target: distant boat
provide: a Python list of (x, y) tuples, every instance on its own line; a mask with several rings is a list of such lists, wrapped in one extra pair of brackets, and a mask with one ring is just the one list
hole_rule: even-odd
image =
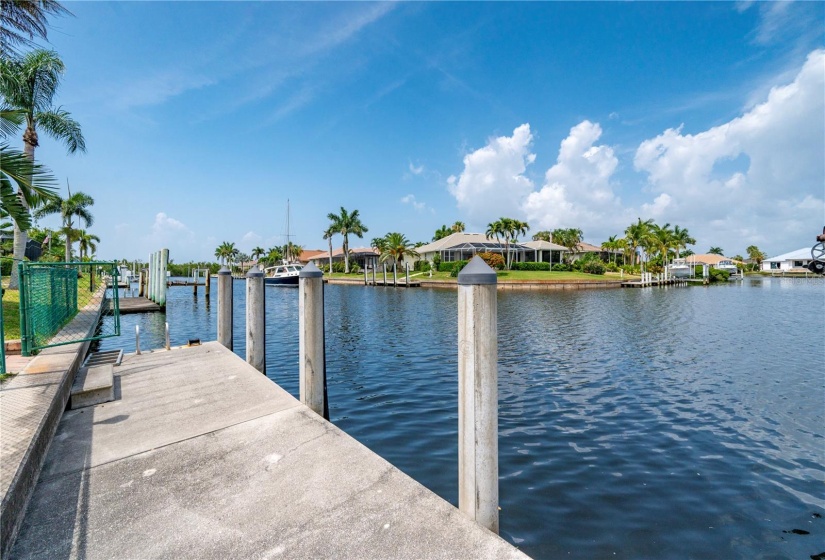
[(272, 285), (292, 285), (297, 286), (299, 282), (299, 274), (303, 265), (296, 263), (278, 265), (266, 268), (264, 272), (265, 274), (264, 278), (265, 284)]
[(691, 276), (693, 271), (693, 267), (687, 264), (684, 259), (676, 259), (668, 266), (668, 270), (671, 275), (676, 278), (687, 278)]
[(716, 269), (726, 271), (731, 275), (735, 275), (739, 274), (739, 269), (733, 261), (729, 260), (721, 260), (715, 267)]

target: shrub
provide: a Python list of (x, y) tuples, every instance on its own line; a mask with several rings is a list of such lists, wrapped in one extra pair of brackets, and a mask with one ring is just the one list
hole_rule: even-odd
[(552, 271), (561, 272), (568, 272), (571, 270), (571, 266), (569, 264), (563, 263), (557, 263), (552, 266)]
[(516, 262), (511, 265), (512, 270), (535, 271), (550, 271), (551, 267), (550, 263), (546, 262)]
[(465, 261), (455, 261), (441, 262), (438, 266), (438, 272), (452, 272), (455, 267), (460, 263), (464, 263), (460, 265), (462, 267), (469, 261), (463, 260)]
[(334, 261), (332, 267), (332, 271), (335, 273), (344, 273), (345, 269), (345, 263), (342, 261)]
[(450, 273), (450, 277), (457, 277), (459, 273), (464, 266), (466, 266), (469, 261), (465, 260), (457, 261), (453, 262), (453, 267)]
[(621, 269), (620, 268), (616, 263), (612, 262), (608, 262), (606, 266), (606, 270), (612, 272), (617, 272)]
[(603, 275), (605, 272), (605, 264), (597, 260), (589, 260), (583, 264), (582, 269), (586, 273), (598, 275)]
[(503, 256), (497, 253), (485, 252), (477, 254), (482, 258), (488, 266), (496, 270), (501, 270), (504, 268), (505, 264)]
[(356, 263), (352, 263), (350, 266), (350, 273), (353, 274), (357, 274), (361, 272), (362, 270), (360, 266)]
[(440, 255), (436, 253), (433, 258), (433, 264), (436, 270), (440, 270), (440, 265), (442, 261)]
[(711, 268), (710, 271), (709, 282), (726, 282), (730, 279), (730, 274), (728, 271)]

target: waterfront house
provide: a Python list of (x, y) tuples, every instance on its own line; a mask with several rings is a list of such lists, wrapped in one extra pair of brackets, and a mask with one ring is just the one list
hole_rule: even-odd
[(612, 260), (612, 255), (622, 256), (622, 251), (620, 250), (610, 251), (606, 250), (601, 247), (585, 242), (580, 242), (577, 246), (575, 252), (571, 255), (570, 260), (573, 261), (577, 260), (585, 255), (591, 253), (597, 255), (602, 260), (606, 262)]
[[(415, 248), (419, 255), (419, 260), (433, 261), (437, 254), (443, 262), (451, 262), (470, 259), (477, 254), (487, 252), (500, 254), (506, 259), (507, 248), (503, 240), (498, 241), (494, 238), (490, 238), (480, 233), (473, 233), (457, 232), (431, 243)], [(523, 243), (509, 243), (509, 252), (511, 256), (511, 262), (520, 262), (530, 260), (537, 254), (536, 250)]]
[[(537, 240), (523, 243), (523, 245), (533, 250), (532, 258), (530, 259), (534, 262), (547, 262), (554, 264), (562, 262), (563, 257), (563, 253), (570, 253), (569, 249), (563, 246), (550, 242), (542, 240)], [(527, 257), (530, 258), (531, 256), (528, 250)]]
[(298, 262), (304, 265), (308, 264), (312, 258), (323, 253), (327, 255), (328, 251), (318, 250), (310, 250), (304, 249), (301, 253), (297, 258)]
[(811, 250), (808, 246), (794, 251), (762, 260), (762, 271), (794, 271), (803, 272), (807, 271), (807, 266), (812, 260)]
[[(350, 248), (349, 253), (349, 260), (351, 268), (356, 263), (362, 269), (374, 266), (378, 261), (380, 254), (375, 248), (361, 248)], [(307, 259), (320, 267), (329, 264), (329, 251), (323, 251), (311, 256)], [(344, 262), (344, 257), (343, 248), (333, 249), (332, 258), (333, 263), (338, 262)]]

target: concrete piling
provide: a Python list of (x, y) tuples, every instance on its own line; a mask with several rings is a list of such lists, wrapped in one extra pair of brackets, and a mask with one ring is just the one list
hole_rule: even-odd
[(325, 381), (326, 377), (325, 362), (323, 273), (311, 262), (299, 272), (299, 393), (300, 401), (318, 414), (329, 420), (328, 406), (326, 399)]
[(372, 262), (372, 285), (375, 286), (376, 284), (376, 264), (377, 264), (374, 259)]
[(458, 347), (459, 403), (459, 509), (480, 525), (495, 533), (499, 532), (498, 499), (498, 401), (497, 378), (497, 320), (496, 273), (477, 255), (464, 268), (458, 275)]
[(140, 341), (140, 329), (139, 325), (135, 325), (136, 347), (136, 355), (140, 355), (141, 354)]
[(264, 273), (255, 264), (246, 275), (246, 362), (262, 373), (266, 373), (265, 360), (265, 314)]
[(169, 249), (162, 249), (160, 253), (159, 274), (159, 291), (157, 304), (162, 308), (165, 308), (166, 304), (167, 286), (167, 270), (169, 258)]
[(218, 294), (217, 341), (230, 350), (233, 350), (233, 279), (228, 268), (224, 266), (218, 271)]
[(393, 270), (392, 268), (393, 274), (393, 283), (394, 287), (397, 287), (397, 266), (395, 260), (393, 263)]
[(386, 263), (383, 263), (383, 286), (387, 286), (387, 276)]
[(204, 294), (206, 299), (210, 299), (211, 283), (211, 271), (209, 268), (206, 269), (205, 286)]
[(165, 348), (168, 352), (171, 348), (170, 343), (170, 337), (169, 326), (168, 322), (165, 322)]
[(410, 281), (409, 278), (409, 263), (405, 263), (405, 283), (407, 288), (409, 288)]
[(139, 270), (139, 279), (138, 296), (140, 297), (144, 297), (145, 293), (145, 273), (143, 270)]

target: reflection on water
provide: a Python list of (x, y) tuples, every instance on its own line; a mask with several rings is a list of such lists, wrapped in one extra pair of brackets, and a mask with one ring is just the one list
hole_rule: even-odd
[[(806, 558), (825, 551), (825, 406), (825, 374), (821, 359), (825, 282), (802, 279), (758, 278), (723, 286), (655, 289), (499, 294), (501, 535), (535, 557), (618, 558)], [(454, 291), (326, 286), (326, 308), (329, 393), (332, 422), (452, 503), (457, 503), (456, 299)], [(269, 288), (267, 292), (267, 375), (297, 396), (297, 289)], [(201, 293), (195, 300), (189, 288), (171, 288), (168, 307), (172, 345), (184, 344), (188, 338), (216, 338), (216, 300), (208, 307)], [(133, 349), (134, 324), (141, 324), (143, 347), (163, 346), (163, 315), (123, 316), (123, 338), (104, 341), (103, 347)], [(235, 351), (244, 357), (244, 283), (235, 282)]]

